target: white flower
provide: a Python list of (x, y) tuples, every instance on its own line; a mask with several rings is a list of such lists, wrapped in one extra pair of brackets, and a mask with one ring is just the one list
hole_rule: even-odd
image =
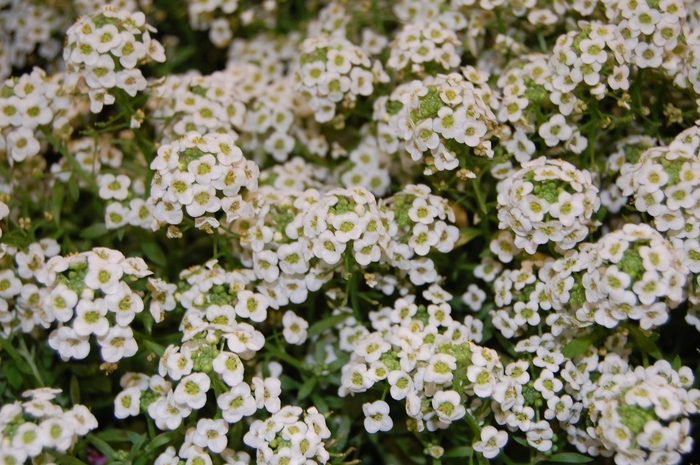
[(15, 162), (21, 162), (27, 158), (36, 155), (40, 149), (40, 142), (35, 138), (32, 130), (23, 126), (16, 129), (6, 136), (7, 151)]
[(248, 384), (242, 382), (228, 391), (218, 396), (217, 401), (217, 405), (221, 408), (224, 419), (231, 424), (236, 423), (244, 416), (249, 416), (257, 411), (257, 405), (255, 399), (251, 394), (251, 390)]
[(267, 297), (261, 294), (254, 293), (251, 291), (243, 290), (238, 292), (238, 302), (235, 306), (235, 310), (237, 315), (244, 318), (248, 318), (255, 322), (261, 322), (265, 320), (267, 316), (267, 308), (269, 304)]
[(389, 415), (390, 411), (389, 405), (383, 401), (376, 401), (373, 403), (365, 403), (362, 408), (365, 416), (364, 425), (367, 432), (373, 434), (379, 431), (390, 431), (393, 427), (393, 422)]
[(227, 435), (229, 427), (223, 419), (214, 420), (203, 418), (198, 421), (197, 426), (192, 438), (192, 442), (196, 445), (203, 448), (208, 447), (213, 453), (221, 453), (226, 447), (228, 443)]
[(537, 326), (540, 321), (540, 317), (537, 311), (539, 307), (537, 303), (530, 300), (527, 304), (524, 302), (516, 302), (514, 305), (514, 309), (515, 313), (514, 320), (520, 327), (526, 323), (532, 326)]
[(194, 373), (182, 379), (175, 390), (173, 399), (180, 404), (185, 404), (192, 409), (197, 410), (202, 408), (206, 402), (206, 394), (209, 390), (211, 381), (207, 375), (203, 373)]
[(63, 414), (63, 419), (70, 423), (78, 436), (83, 436), (87, 434), (98, 426), (97, 420), (91, 412), (83, 405), (74, 405), (72, 409)]
[(319, 235), (315, 240), (314, 238), (313, 252), (316, 257), (331, 265), (336, 264), (341, 258), (346, 247), (345, 243), (337, 240), (333, 232), (326, 230)]
[(134, 318), (136, 313), (140, 313), (144, 309), (144, 305), (143, 301), (139, 295), (133, 292), (125, 282), (120, 281), (114, 293), (107, 295), (104, 299), (109, 310), (116, 314), (116, 320), (118, 325), (123, 326), (129, 325)]
[(480, 436), (481, 440), (473, 444), (474, 450), (482, 453), (484, 457), (490, 459), (495, 457), (500, 453), (500, 449), (504, 447), (508, 440), (508, 434), (504, 431), (499, 431), (491, 425), (482, 428)]
[(353, 212), (348, 212), (332, 216), (329, 220), (335, 229), (335, 237), (338, 242), (345, 243), (351, 240), (355, 240), (359, 238), (363, 231), (361, 231), (359, 218), (357, 214)]
[(126, 357), (130, 357), (136, 354), (138, 347), (133, 335), (133, 330), (129, 327), (115, 326), (110, 328), (109, 332), (104, 336), (98, 338), (98, 342), (102, 348), (101, 353), (103, 358), (106, 362), (115, 363)]
[(283, 272), (288, 274), (305, 273), (309, 270), (309, 265), (306, 259), (300, 243), (298, 242), (294, 242), (290, 244), (284, 244), (279, 247), (277, 251), (278, 258), (279, 260), (278, 265)]
[(19, 425), (14, 434), (12, 441), (12, 448), (31, 457), (35, 457), (40, 454), (43, 448), (42, 436), (38, 426), (35, 424), (30, 422), (26, 422)]
[(253, 381), (256, 404), (259, 409), (264, 407), (271, 413), (275, 413), (280, 410), (281, 404), (279, 397), (281, 393), (281, 381), (276, 378), (265, 378), (264, 380), (258, 377), (254, 377)]
[(454, 356), (447, 354), (436, 354), (429, 359), (424, 375), (424, 381), (429, 382), (434, 382), (438, 384), (444, 384), (452, 381), (453, 377), (453, 371), (457, 369), (456, 360)]
[(94, 263), (90, 263), (88, 271), (84, 279), (85, 285), (94, 290), (100, 290), (108, 294), (112, 293), (117, 288), (117, 284), (122, 276), (123, 274), (123, 269), (120, 265), (111, 263), (104, 261), (95, 261)]
[(243, 381), (244, 371), (244, 367), (238, 355), (230, 352), (223, 351), (213, 360), (212, 365), (214, 371), (220, 374), (224, 382), (230, 386), (237, 386)]
[(555, 378), (553, 373), (547, 369), (543, 369), (539, 377), (534, 384), (534, 388), (541, 393), (544, 399), (548, 400), (554, 397), (555, 393), (561, 391), (563, 384), (558, 378)]
[(167, 429), (174, 430), (178, 428), (182, 422), (183, 417), (187, 417), (191, 413), (191, 409), (188, 405), (179, 403), (174, 400), (174, 394), (171, 389), (166, 395), (149, 404), (148, 409), (148, 413), (155, 421), (157, 426), (163, 430)]
[(290, 344), (301, 345), (306, 341), (307, 335), (308, 322), (302, 318), (298, 317), (293, 311), (289, 310), (284, 315), (282, 321), (284, 327), (283, 334), (286, 342)]
[(131, 387), (122, 391), (115, 397), (114, 402), (115, 411), (114, 412), (115, 417), (119, 419), (123, 419), (129, 416), (138, 416), (140, 409), (140, 402), (142, 391), (137, 387)]
[(564, 116), (560, 114), (554, 114), (549, 120), (549, 121), (541, 125), (538, 131), (539, 135), (544, 139), (545, 143), (548, 147), (552, 147), (556, 145), (561, 141), (566, 141), (572, 136), (572, 128), (566, 124), (566, 121)]
[(62, 359), (65, 361), (69, 360), (71, 357), (77, 359), (84, 359), (90, 352), (89, 336), (78, 336), (73, 329), (67, 326), (63, 326), (51, 332), (48, 339), (49, 346), (58, 352)]
[(439, 390), (432, 399), (432, 406), (441, 421), (447, 423), (458, 420), (464, 417), (466, 413), (466, 408), (462, 405), (460, 396), (456, 391), (452, 390), (445, 391)]
[(99, 337), (105, 336), (110, 328), (109, 321), (105, 317), (108, 311), (107, 306), (102, 298), (93, 301), (82, 299), (77, 303), (75, 319), (73, 322), (73, 328), (78, 336), (87, 336), (94, 334)]
[(118, 72), (116, 75), (116, 87), (123, 89), (128, 95), (132, 97), (136, 96), (137, 92), (143, 90), (147, 87), (148, 83), (139, 69), (126, 69)]
[(225, 335), (229, 349), (233, 352), (243, 357), (246, 354), (260, 350), (263, 346), (265, 342), (265, 338), (262, 333), (261, 333), (248, 324), (244, 323), (239, 323), (233, 332)]

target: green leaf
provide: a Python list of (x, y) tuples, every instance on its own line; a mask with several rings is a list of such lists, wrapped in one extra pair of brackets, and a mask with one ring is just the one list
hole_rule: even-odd
[(560, 463), (588, 463), (593, 461), (592, 457), (587, 456), (577, 453), (565, 452), (552, 455), (548, 460), (549, 462)]
[(141, 440), (142, 436), (142, 435), (136, 432), (127, 429), (126, 434), (132, 444), (134, 444)]
[(468, 446), (461, 446), (452, 449), (448, 451), (442, 456), (443, 458), (462, 457), (468, 457), (473, 455), (473, 451), (472, 447)]
[(96, 434), (104, 441), (111, 442), (128, 442), (129, 438), (126, 430), (118, 429), (107, 429)]
[(84, 462), (75, 457), (69, 455), (65, 455), (59, 454), (52, 450), (51, 454), (57, 459), (58, 465), (86, 465)]
[(525, 438), (517, 436), (511, 436), (514, 441), (524, 446), (525, 447), (529, 448), (531, 447)]
[(637, 326), (630, 324), (625, 324), (624, 327), (628, 330), (636, 345), (639, 349), (657, 359), (662, 359), (663, 357), (658, 347), (652, 339), (648, 336)]
[(15, 363), (17, 369), (21, 372), (29, 375), (33, 374), (30, 367), (28, 366), (26, 362), (19, 354), (11, 342), (0, 336), (0, 344), (3, 348), (10, 356)]
[(71, 198), (73, 201), (77, 201), (79, 198), (80, 193), (79, 188), (77, 182), (76, 183), (72, 176), (71, 178), (68, 182), (69, 194)]
[(172, 440), (171, 433), (164, 433), (157, 436), (151, 441), (151, 442), (149, 446), (150, 450), (152, 450), (157, 449), (157, 448), (169, 443)]
[(563, 348), (562, 353), (566, 358), (572, 359), (579, 355), (583, 354), (588, 351), (591, 345), (593, 345), (600, 335), (599, 331), (594, 331), (587, 335), (575, 339), (570, 342)]
[(313, 405), (317, 408), (320, 413), (324, 414), (330, 410), (328, 405), (322, 396), (321, 396), (317, 393), (313, 393), (311, 397), (313, 402)]
[(95, 239), (104, 236), (108, 234), (108, 230), (103, 222), (98, 222), (88, 227), (80, 232), (79, 236), (84, 239)]
[(93, 445), (104, 455), (111, 461), (113, 461), (115, 456), (115, 452), (113, 448), (106, 442), (92, 434), (88, 434), (87, 437), (88, 441)]
[(310, 377), (303, 383), (298, 392), (297, 401), (301, 401), (310, 395), (314, 388), (317, 382), (317, 377)]
[(459, 237), (454, 246), (456, 248), (466, 244), (482, 234), (482, 232), (480, 229), (472, 228), (461, 228)]
[(55, 181), (54, 184), (51, 195), (51, 200), (52, 210), (54, 217), (54, 221), (57, 226), (60, 224), (60, 218), (65, 196), (65, 185), (59, 181)]
[(155, 342), (146, 339), (142, 339), (140, 342), (145, 346), (151, 351), (155, 353), (157, 356), (161, 357), (165, 351), (165, 347)]
[(321, 334), (327, 330), (332, 328), (339, 324), (352, 315), (348, 313), (342, 313), (337, 315), (326, 318), (311, 325), (308, 330), (308, 338)]
[(6, 376), (11, 386), (16, 389), (20, 389), (23, 385), (23, 381), (22, 377), (20, 373), (14, 364), (10, 364), (6, 369)]
[(303, 369), (303, 365), (301, 361), (290, 355), (278, 348), (274, 344), (266, 345), (266, 349), (270, 354), (287, 362), (301, 371)]
[(167, 263), (167, 259), (164, 253), (160, 247), (156, 242), (142, 242), (141, 247), (144, 254), (150, 261), (157, 265), (162, 267), (166, 267)]
[(138, 436), (134, 443), (130, 453), (130, 457), (133, 459), (140, 452), (142, 447), (146, 442), (148, 440), (148, 436), (146, 432), (143, 434)]
[(679, 355), (675, 355), (677, 356), (673, 359), (672, 366), (675, 371), (678, 371), (682, 366), (682, 361)]
[(76, 405), (80, 403), (80, 398), (81, 394), (80, 389), (80, 385), (78, 379), (75, 375), (72, 375), (70, 383), (70, 398), (73, 405)]

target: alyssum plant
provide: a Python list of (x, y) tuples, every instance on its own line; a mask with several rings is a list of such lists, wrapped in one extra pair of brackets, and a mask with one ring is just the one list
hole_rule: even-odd
[(700, 314), (700, 3), (689, 0), (401, 0), (397, 1), (201, 0), (11, 0), (0, 3), (0, 336), (0, 464), (121, 464), (144, 465), (413, 463), (528, 464), (545, 463), (681, 464), (693, 450), (700, 396), (696, 380)]

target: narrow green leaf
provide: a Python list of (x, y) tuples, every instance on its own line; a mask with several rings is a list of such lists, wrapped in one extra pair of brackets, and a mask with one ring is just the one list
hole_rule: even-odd
[(0, 344), (3, 348), (9, 355), (15, 363), (17, 369), (21, 372), (29, 375), (33, 374), (30, 367), (28, 366), (26, 362), (20, 355), (10, 341), (0, 336)]
[(51, 454), (56, 458), (58, 465), (86, 465), (84, 462), (73, 456), (67, 455), (59, 454), (52, 450)]
[(129, 438), (126, 430), (118, 429), (108, 429), (97, 433), (97, 436), (104, 441), (111, 442), (129, 442)]
[(462, 457), (468, 457), (472, 455), (473, 451), (472, 447), (468, 446), (457, 447), (452, 449), (448, 451), (442, 456), (443, 458)]
[(148, 340), (143, 338), (140, 342), (145, 346), (151, 351), (155, 353), (158, 357), (162, 356), (165, 350), (165, 347), (153, 341)]
[(312, 337), (321, 334), (327, 330), (332, 328), (339, 324), (352, 315), (346, 313), (342, 313), (337, 315), (326, 318), (311, 325), (308, 330), (308, 337)]
[(466, 244), (482, 234), (481, 230), (474, 228), (461, 228), (459, 237), (454, 246), (456, 248)]
[(88, 441), (93, 445), (104, 455), (111, 461), (114, 460), (115, 452), (113, 448), (106, 442), (92, 434), (88, 434), (87, 437)]
[(572, 359), (579, 355), (584, 354), (594, 343), (599, 337), (599, 333), (596, 331), (579, 338), (574, 339), (570, 342), (563, 348), (562, 353), (566, 358)]
[(664, 358), (655, 342), (638, 327), (631, 324), (626, 324), (625, 327), (629, 332), (638, 348), (658, 360)]
[(167, 259), (164, 253), (160, 247), (156, 242), (142, 242), (141, 245), (142, 250), (147, 259), (159, 266), (164, 267), (167, 265)]
[(60, 225), (60, 218), (65, 196), (65, 186), (61, 181), (56, 180), (52, 189), (51, 198), (52, 211), (54, 216), (54, 221), (57, 226)]
[(73, 201), (77, 201), (79, 198), (80, 193), (78, 185), (72, 178), (67, 182), (68, 186), (69, 194)]
[(289, 363), (298, 369), (302, 370), (302, 365), (301, 361), (283, 351), (278, 348), (273, 344), (267, 344), (265, 347), (267, 351), (275, 357), (279, 358)]
[(84, 239), (95, 239), (103, 236), (107, 234), (108, 230), (103, 222), (98, 222), (88, 227), (80, 232), (79, 236)]
[(549, 462), (558, 463), (588, 463), (593, 461), (592, 457), (587, 456), (577, 453), (565, 452), (552, 455), (548, 460)]
[(20, 389), (23, 385), (23, 381), (22, 377), (20, 373), (14, 364), (9, 364), (11, 365), (7, 366), (5, 374), (11, 386), (16, 389)]
[(151, 442), (149, 446), (150, 450), (153, 450), (158, 448), (164, 445), (169, 443), (172, 439), (172, 434), (170, 433), (164, 433), (155, 437)]
[(128, 430), (127, 429), (126, 434), (132, 444), (134, 444), (141, 440), (142, 435), (133, 431)]
[(76, 405), (80, 403), (81, 394), (80, 389), (80, 385), (78, 379), (75, 375), (72, 374), (70, 384), (70, 398), (73, 405)]
[(675, 355), (677, 356), (673, 359), (672, 366), (675, 371), (678, 371), (682, 366), (682, 361), (679, 355)]
[(303, 383), (298, 392), (297, 399), (299, 401), (303, 400), (310, 395), (316, 385), (317, 381), (317, 377), (310, 377)]
[(136, 457), (140, 452), (142, 455), (143, 451), (141, 449), (148, 439), (148, 437), (147, 433), (143, 433), (145, 434), (140, 435), (136, 441), (134, 443), (130, 453), (130, 458), (132, 458)]
[(313, 393), (311, 397), (313, 401), (313, 405), (317, 408), (320, 413), (324, 414), (326, 413), (330, 410), (328, 405), (324, 399), (323, 398), (323, 397), (316, 393)]
[(529, 448), (530, 446), (526, 439), (522, 437), (518, 436), (511, 436), (512, 439), (516, 442), (524, 446), (525, 447)]

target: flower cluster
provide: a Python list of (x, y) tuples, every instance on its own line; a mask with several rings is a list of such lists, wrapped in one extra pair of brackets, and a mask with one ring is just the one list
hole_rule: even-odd
[(691, 368), (685, 367), (676, 370), (664, 359), (648, 367), (633, 367), (618, 358), (615, 363), (608, 363), (607, 369), (600, 370), (601, 376), (595, 383), (588, 386), (583, 396), (583, 400), (594, 426), (586, 431), (576, 430), (580, 437), (576, 441), (579, 450), (585, 450), (587, 442), (602, 443), (608, 453), (614, 453), (616, 463), (634, 461), (648, 463), (679, 463), (683, 454), (691, 452), (693, 440), (690, 434), (689, 415), (697, 413), (700, 403), (700, 391), (690, 388), (694, 380)]
[(306, 104), (314, 113), (315, 121), (325, 123), (333, 120), (338, 108), (353, 108), (359, 96), (370, 96), (374, 90), (373, 82), (388, 79), (381, 67), (381, 62), (375, 61), (374, 68), (366, 53), (360, 48), (343, 38), (334, 38), (317, 37), (306, 39), (300, 46), (301, 52), (297, 66), (293, 74), (293, 86), (295, 91), (299, 93)]
[[(8, 79), (0, 86), (0, 153), (5, 152), (11, 162), (23, 162), (26, 158), (36, 156), (40, 151), (43, 138), (40, 131), (41, 127), (48, 127), (59, 132), (67, 125), (72, 113), (68, 112), (72, 101), (68, 96), (63, 85), (63, 75), (55, 74), (49, 77), (44, 71), (36, 67), (31, 73)], [(52, 128), (48, 125), (53, 122)]]
[(414, 160), (420, 160), (426, 151), (430, 151), (435, 171), (450, 170), (457, 168), (468, 153), (491, 158), (493, 154), (487, 132), (495, 125), (495, 116), (485, 103), (475, 86), (458, 74), (454, 73), (449, 75), (440, 75), (433, 79), (428, 78), (423, 82), (414, 80), (401, 98), (402, 107), (396, 120), (397, 127), (393, 129), (405, 143), (405, 148)]
[(624, 196), (633, 196), (635, 208), (640, 212), (646, 213), (652, 217), (655, 228), (680, 245), (689, 247), (686, 251), (686, 263), (695, 274), (700, 270), (700, 260), (690, 258), (691, 250), (698, 249), (696, 238), (700, 235), (700, 210), (696, 207), (700, 193), (700, 162), (697, 155), (700, 138), (698, 127), (694, 126), (682, 132), (666, 147), (652, 147), (642, 153), (635, 164), (627, 163), (621, 167), (621, 176), (616, 180)]
[(94, 334), (101, 349), (101, 356), (107, 363), (116, 363), (123, 358), (134, 356), (138, 348), (130, 324), (144, 308), (143, 296), (132, 290), (125, 278), (132, 282), (151, 274), (142, 258), (126, 258), (119, 251), (103, 248), (96, 248), (92, 251), (66, 257), (55, 256), (45, 264), (44, 271), (48, 276), (45, 282), (48, 286), (44, 299), (40, 302), (45, 326), (56, 320), (62, 324), (49, 335), (48, 343), (64, 360), (85, 358), (90, 353), (90, 336)]
[(242, 188), (252, 191), (256, 191), (259, 172), (257, 164), (244, 158), (241, 151), (234, 143), (232, 137), (226, 134), (211, 133), (203, 135), (196, 132), (191, 132), (176, 141), (159, 147), (158, 154), (151, 164), (151, 168), (157, 172), (153, 176), (150, 193), (150, 201), (155, 204), (153, 215), (156, 221), (162, 224), (179, 225), (184, 219), (183, 207), (189, 216), (195, 219), (197, 227), (204, 227), (215, 228), (219, 226), (219, 221), (212, 215), (223, 209), (227, 222), (251, 216), (252, 208), (239, 194)]
[(150, 60), (161, 62), (165, 61), (164, 47), (149, 35), (156, 30), (145, 23), (145, 15), (141, 12), (130, 13), (125, 10), (119, 11), (112, 7), (105, 6), (103, 12), (83, 16), (68, 30), (63, 56), (66, 63), (66, 85), (77, 89), (81, 94), (90, 96), (90, 108), (93, 113), (99, 113), (104, 105), (109, 105), (115, 102), (114, 88), (122, 89), (125, 93), (132, 97), (146, 88), (147, 82), (138, 66)]
[(317, 189), (279, 191), (262, 186), (258, 192), (256, 220), (242, 218), (233, 222), (232, 230), (241, 236), (239, 243), (244, 252), (243, 258), (253, 269), (258, 279), (264, 280), (266, 289), (276, 289), (275, 295), (285, 295), (278, 286), (292, 285), (300, 302), (306, 298), (305, 290), (314, 291), (333, 276), (331, 272), (350, 257), (363, 268), (373, 263), (386, 263), (408, 272), (416, 286), (437, 279), (432, 260), (423, 257), (433, 249), (440, 251), (450, 251), (459, 237), (459, 229), (445, 222), (454, 220), (454, 214), (443, 198), (430, 193), (430, 189), (424, 185), (408, 185), (405, 190), (378, 203), (370, 192), (363, 188), (329, 190), (323, 195)]
[(434, 21), (426, 23), (420, 22), (407, 24), (396, 36), (390, 47), (390, 56), (386, 67), (399, 71), (404, 70), (408, 73), (422, 77), (435, 74), (449, 72), (457, 68), (460, 63), (461, 45), (454, 31), (447, 29), (439, 22)]
[(498, 207), (499, 228), (511, 231), (515, 234), (514, 245), (534, 255), (538, 246), (550, 242), (555, 243), (565, 250), (571, 249), (588, 235), (590, 229), (596, 226), (591, 216), (600, 208), (600, 200), (597, 194), (599, 190), (593, 185), (589, 171), (579, 170), (568, 162), (541, 157), (536, 160), (524, 163), (521, 168), (499, 184)]
[(4, 404), (0, 410), (0, 457), (3, 463), (24, 464), (27, 460), (53, 462), (61, 455), (72, 449), (78, 438), (83, 437), (98, 426), (96, 418), (84, 405), (76, 404), (69, 410), (64, 410), (56, 401), (56, 395), (62, 393), (61, 389), (39, 388), (23, 392), (23, 397), (28, 400)]
[[(350, 360), (344, 365), (340, 396), (368, 391), (377, 383), (386, 384), (394, 400), (405, 400), (407, 414), (412, 420), (413, 428), (420, 431), (427, 427), (429, 431), (446, 428), (454, 421), (462, 419), (466, 413), (462, 392), (484, 398), (490, 397), (504, 374), (496, 353), (490, 349), (480, 347), (470, 341), (481, 341), (483, 324), (469, 315), (462, 323), (452, 319), (449, 301), (452, 297), (436, 284), (423, 293), (430, 302), (427, 306), (416, 304), (414, 294), (397, 299), (393, 307), (386, 307), (370, 314), (373, 332), (365, 331), (353, 339), (348, 349), (352, 351)], [(388, 408), (376, 403), (365, 409), (365, 427), (369, 433), (391, 429)]]
[(12, 67), (23, 68), (38, 57), (48, 62), (47, 68), (56, 69), (55, 59), (60, 53), (62, 45), (59, 32), (63, 33), (73, 20), (67, 13), (69, 6), (64, 2), (59, 2), (49, 5), (31, 1), (24, 2), (10, 2), (0, 10), (0, 23), (3, 27), (0, 33), (0, 80), (4, 80), (11, 75)]
[(323, 440), (330, 438), (330, 431), (326, 425), (326, 418), (313, 407), (305, 410), (295, 406), (285, 406), (264, 421), (256, 420), (251, 426), (249, 431), (244, 437), (244, 442), (257, 450), (257, 463), (327, 463), (331, 456), (326, 449)]
[(362, 187), (368, 190), (377, 197), (382, 197), (387, 193), (390, 183), (390, 174), (388, 168), (390, 160), (390, 155), (382, 149), (382, 145), (375, 136), (370, 133), (367, 126), (363, 128), (367, 133), (356, 147), (347, 154), (348, 162), (350, 162), (350, 168), (340, 167), (337, 171), (343, 173), (338, 176), (341, 184), (346, 188)]
[(562, 318), (575, 326), (586, 326), (594, 323), (611, 329), (626, 319), (639, 320), (642, 329), (654, 328), (668, 321), (669, 306), (675, 308), (683, 299), (683, 291), (688, 271), (681, 257), (682, 251), (674, 248), (661, 234), (648, 225), (626, 224), (623, 228), (603, 236), (598, 242), (581, 247), (581, 252), (571, 251), (552, 265), (553, 275), (547, 284), (553, 310), (563, 310)]

